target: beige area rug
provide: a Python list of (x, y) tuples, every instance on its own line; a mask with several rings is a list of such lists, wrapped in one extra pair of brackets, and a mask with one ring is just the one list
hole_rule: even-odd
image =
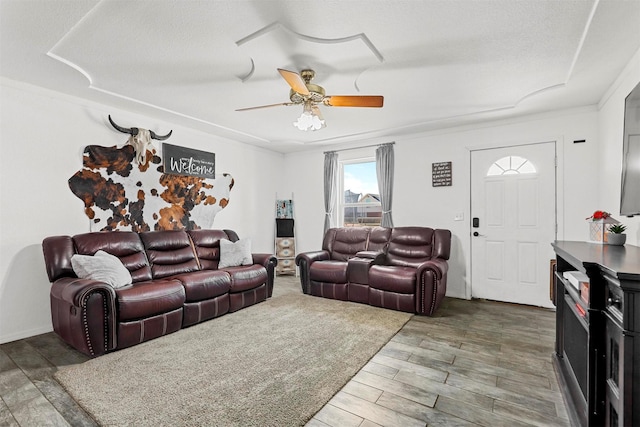
[(105, 355), (78, 365), (63, 368), (54, 375), (73, 398), (102, 426), (289, 426), (303, 425), (411, 318), (410, 314), (301, 294), (298, 278), (290, 277), (277, 277), (273, 297), (265, 302), (133, 347)]

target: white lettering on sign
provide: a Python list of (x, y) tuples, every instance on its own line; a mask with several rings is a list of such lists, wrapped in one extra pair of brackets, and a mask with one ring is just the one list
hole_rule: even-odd
[(214, 167), (212, 163), (192, 158), (194, 157), (176, 159), (171, 156), (170, 161), (171, 170), (179, 174), (202, 175), (214, 175)]
[(432, 163), (432, 187), (452, 186), (452, 162), (440, 162), (438, 163)]

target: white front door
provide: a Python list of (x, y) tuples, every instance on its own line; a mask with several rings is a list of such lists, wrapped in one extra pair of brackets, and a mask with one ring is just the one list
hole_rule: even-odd
[(471, 237), (472, 241), (471, 280), (472, 297), (538, 306), (553, 307), (549, 297), (549, 261), (554, 255), (551, 245), (556, 235), (556, 199), (555, 142), (471, 151), (471, 214), (472, 218)]

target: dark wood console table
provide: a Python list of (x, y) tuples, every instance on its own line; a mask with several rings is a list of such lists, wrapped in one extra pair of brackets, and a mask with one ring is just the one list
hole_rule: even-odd
[[(556, 253), (555, 285), (556, 289), (556, 342), (554, 360), (572, 426), (640, 426), (640, 247), (628, 245), (614, 246), (583, 242), (557, 241), (552, 245)], [(578, 271), (588, 275), (589, 287), (586, 295), (562, 276), (565, 271)]]

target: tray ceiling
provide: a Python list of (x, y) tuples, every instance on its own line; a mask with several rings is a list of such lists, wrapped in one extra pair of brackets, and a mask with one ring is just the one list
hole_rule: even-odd
[[(332, 144), (380, 138), (486, 120), (596, 104), (640, 46), (640, 1), (457, 0), (333, 1), (75, 1), (31, 0), (27, 2), (0, 0), (1, 76), (200, 129), (209, 133), (283, 152)], [(317, 72), (313, 83), (323, 86), (328, 95), (384, 95), (383, 109), (320, 107), (328, 127), (315, 132), (301, 132), (291, 125), (303, 110), (301, 106), (286, 106), (241, 112), (235, 109), (289, 101), (289, 87), (277, 72), (277, 67), (295, 71), (310, 68)], [(117, 117), (123, 126), (145, 126)]]

